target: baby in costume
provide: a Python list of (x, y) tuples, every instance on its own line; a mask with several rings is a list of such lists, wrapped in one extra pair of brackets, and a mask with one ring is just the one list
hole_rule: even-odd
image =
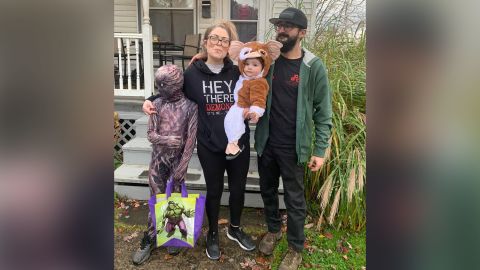
[(245, 118), (250, 119), (250, 123), (257, 123), (259, 118), (264, 115), (266, 104), (266, 98), (269, 90), (269, 86), (265, 78), (273, 61), (279, 57), (282, 44), (277, 41), (270, 41), (266, 43), (254, 42), (243, 43), (239, 41), (232, 41), (229, 51), (230, 58), (238, 61), (239, 69), (241, 74), (234, 88), (234, 104), (229, 110), (224, 121), (224, 127), (228, 140), (228, 144), (225, 152), (227, 161), (236, 158), (243, 150), (245, 146), (239, 146), (238, 141), (245, 131)]

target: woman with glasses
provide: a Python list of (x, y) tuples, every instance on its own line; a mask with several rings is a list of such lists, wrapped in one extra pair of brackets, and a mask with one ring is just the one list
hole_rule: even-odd
[[(237, 242), (242, 249), (249, 251), (256, 249), (250, 236), (243, 232), (239, 225), (244, 204), (246, 180), (250, 161), (249, 127), (247, 123), (243, 136), (239, 139), (239, 143), (245, 145), (244, 151), (234, 160), (226, 160), (224, 152), (228, 142), (224, 129), (224, 119), (229, 109), (234, 103), (234, 88), (240, 74), (238, 67), (234, 65), (228, 54), (231, 40), (238, 40), (238, 35), (235, 26), (230, 22), (221, 22), (206, 29), (202, 44), (204, 57), (192, 63), (184, 73), (184, 90), (186, 97), (198, 104), (198, 116), (197, 151), (207, 186), (206, 205), (206, 210), (209, 226), (206, 242), (207, 243), (206, 254), (211, 260), (219, 260), (220, 254), (218, 232), (218, 221), (221, 197), (223, 192), (225, 170), (228, 176), (230, 219), (230, 224), (226, 234), (229, 239)], [(143, 108), (145, 113), (150, 114), (155, 111), (150, 102), (159, 96), (152, 96), (145, 101)]]

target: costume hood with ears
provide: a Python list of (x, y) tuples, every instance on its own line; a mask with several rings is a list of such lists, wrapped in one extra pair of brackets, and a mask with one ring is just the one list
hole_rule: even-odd
[(265, 77), (268, 73), (270, 67), (273, 61), (277, 59), (280, 55), (280, 48), (283, 46), (281, 42), (271, 40), (266, 43), (257, 42), (256, 41), (245, 43), (238, 41), (232, 41), (229, 50), (229, 54), (232, 59), (238, 61), (239, 68), (242, 75), (244, 71), (244, 60), (250, 58), (255, 58), (259, 57), (263, 59), (264, 67), (262, 76)]

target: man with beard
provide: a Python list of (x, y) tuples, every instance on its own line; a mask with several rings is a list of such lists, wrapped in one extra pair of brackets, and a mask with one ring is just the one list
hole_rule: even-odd
[(284, 199), (287, 211), (287, 238), (289, 247), (287, 253), (283, 259), (279, 269), (298, 269), (302, 259), (302, 253), (305, 241), (304, 226), (306, 214), (306, 203), (304, 193), (304, 169), (306, 162), (309, 169), (314, 172), (319, 170), (324, 161), (324, 155), (331, 134), (332, 118), (331, 92), (325, 67), (321, 60), (306, 49), (302, 48), (300, 42), (306, 36), (307, 18), (303, 12), (294, 8), (287, 8), (276, 18), (270, 19), (277, 33), (276, 40), (282, 43), (281, 55), (271, 67), (267, 80), (271, 90), (268, 94), (266, 112), (260, 119), (257, 125), (255, 135), (255, 148), (258, 154), (258, 167), (260, 178), (260, 185), (268, 231), (261, 241), (258, 249), (266, 255), (272, 254), (275, 244), (282, 237), (278, 198), (279, 176), (283, 177)]

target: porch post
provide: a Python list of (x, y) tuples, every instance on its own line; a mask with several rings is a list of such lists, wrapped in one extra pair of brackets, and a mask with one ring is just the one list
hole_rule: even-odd
[(149, 11), (149, 0), (142, 0), (143, 21), (142, 24), (143, 44), (144, 66), (145, 99), (153, 94), (154, 85), (153, 80), (153, 57), (152, 34), (152, 28), (150, 24)]

